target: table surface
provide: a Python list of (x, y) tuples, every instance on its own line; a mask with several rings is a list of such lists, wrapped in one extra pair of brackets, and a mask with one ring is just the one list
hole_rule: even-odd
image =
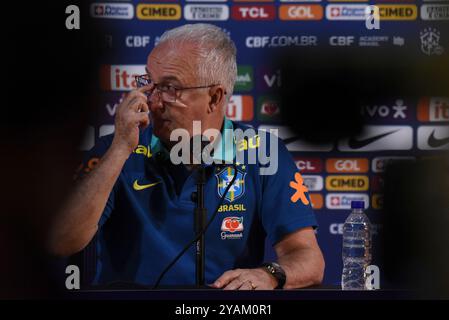
[(163, 287), (153, 290), (148, 287), (124, 283), (117, 283), (105, 286), (93, 286), (85, 289), (72, 291), (68, 294), (75, 299), (140, 299), (163, 300), (239, 300), (305, 300), (347, 300), (351, 299), (365, 300), (406, 299), (410, 296), (407, 292), (398, 290), (345, 291), (341, 290), (340, 286), (317, 286), (305, 288), (289, 290), (265, 290), (243, 291), (227, 291), (206, 287), (198, 289), (192, 286), (170, 286)]

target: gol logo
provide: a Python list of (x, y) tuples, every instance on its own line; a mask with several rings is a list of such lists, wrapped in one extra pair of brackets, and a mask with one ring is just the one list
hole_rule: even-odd
[(416, 5), (377, 5), (379, 12), (380, 20), (416, 20), (417, 16), (417, 9)]
[(326, 162), (326, 168), (327, 172), (332, 173), (363, 173), (368, 172), (369, 167), (369, 163), (368, 159), (364, 158), (340, 158), (342, 159), (334, 158), (329, 158)]
[(367, 176), (360, 176), (355, 175), (351, 176), (341, 175), (334, 175), (326, 177), (326, 188), (331, 191), (364, 191), (368, 190), (369, 186), (369, 180)]
[(321, 20), (323, 17), (323, 10), (322, 6), (318, 5), (281, 5), (279, 9), (279, 16), (281, 20)]
[(136, 10), (138, 19), (143, 20), (179, 20), (181, 17), (181, 9), (180, 5), (176, 4), (138, 4)]
[(227, 217), (223, 219), (223, 220), (221, 228), (221, 231), (226, 232), (231, 232), (231, 233), (239, 231), (243, 231), (243, 217)]

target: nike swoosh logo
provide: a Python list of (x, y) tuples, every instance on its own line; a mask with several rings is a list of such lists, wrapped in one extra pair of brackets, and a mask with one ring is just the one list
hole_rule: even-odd
[(352, 149), (360, 149), (372, 143), (377, 140), (396, 132), (400, 130), (401, 129), (396, 129), (398, 130), (395, 130), (371, 137), (367, 139), (359, 140), (352, 138), (351, 137), (348, 141), (348, 146)]
[(154, 186), (160, 183), (160, 181), (153, 183), (144, 185), (140, 185), (138, 184), (138, 180), (135, 180), (133, 186), (134, 190), (138, 191), (146, 189)]
[(444, 139), (439, 139), (434, 136), (435, 131), (434, 129), (428, 139), (428, 145), (433, 148), (436, 148), (444, 145), (448, 143), (449, 143), (449, 137), (443, 138)]

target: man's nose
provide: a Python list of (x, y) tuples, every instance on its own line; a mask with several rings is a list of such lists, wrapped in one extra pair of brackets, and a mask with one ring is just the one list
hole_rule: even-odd
[(154, 89), (149, 97), (149, 106), (151, 111), (153, 112), (159, 109), (163, 109), (164, 108), (159, 92), (156, 90), (158, 89)]

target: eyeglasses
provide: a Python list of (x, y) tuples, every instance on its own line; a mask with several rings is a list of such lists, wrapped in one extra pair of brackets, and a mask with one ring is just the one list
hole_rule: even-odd
[(154, 87), (152, 92), (147, 93), (148, 99), (150, 99), (155, 91), (157, 92), (159, 98), (164, 102), (174, 103), (180, 96), (181, 91), (186, 90), (194, 89), (209, 88), (219, 84), (206, 85), (204, 86), (185, 87), (181, 88), (168, 84), (159, 84), (152, 82), (148, 75), (143, 75), (135, 76), (137, 88), (143, 87), (153, 83)]

